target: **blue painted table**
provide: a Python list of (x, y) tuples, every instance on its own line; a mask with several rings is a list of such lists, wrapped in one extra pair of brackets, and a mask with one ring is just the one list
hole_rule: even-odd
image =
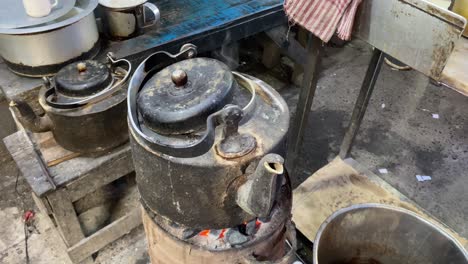
[(112, 43), (105, 50), (112, 51), (119, 58), (124, 57), (137, 62), (157, 50), (167, 50), (172, 51), (176, 50), (182, 45), (189, 42), (198, 46), (199, 52), (208, 51), (219, 47), (224, 43), (238, 40), (264, 31), (285, 23), (286, 19), (282, 8), (283, 0), (154, 0), (161, 13), (160, 25), (155, 29), (143, 35), (124, 41)]

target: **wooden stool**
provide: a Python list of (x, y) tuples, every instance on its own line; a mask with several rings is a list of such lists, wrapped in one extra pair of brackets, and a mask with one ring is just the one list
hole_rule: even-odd
[(87, 237), (82, 230), (74, 204), (78, 200), (106, 185), (134, 171), (131, 156), (130, 147), (128, 143), (98, 157), (82, 156), (78, 153), (74, 153), (63, 149), (56, 143), (51, 133), (30, 134), (23, 129), (3, 139), (5, 144), (23, 175), (33, 190), (32, 195), (34, 200), (40, 211), (47, 215), (51, 216), (59, 231), (67, 248), (67, 252), (72, 262), (93, 262), (91, 255), (141, 224), (141, 214), (139, 206), (135, 205), (124, 215)]

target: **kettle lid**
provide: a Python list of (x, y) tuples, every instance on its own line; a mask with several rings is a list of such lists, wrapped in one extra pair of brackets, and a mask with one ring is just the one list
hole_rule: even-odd
[(232, 93), (235, 88), (236, 84), (232, 73), (227, 66), (220, 61), (208, 58), (194, 58), (181, 61), (171, 65), (158, 72), (146, 82), (139, 94), (137, 100), (137, 107), (144, 124), (152, 130), (158, 133), (165, 134), (184, 134), (193, 132), (198, 130), (206, 125), (206, 120), (209, 115), (219, 110), (232, 101)]
[(55, 83), (57, 92), (63, 95), (73, 97), (84, 97), (92, 95), (108, 87), (112, 82), (113, 78), (110, 70), (105, 64), (92, 60), (86, 60), (72, 63), (61, 69), (55, 76)]

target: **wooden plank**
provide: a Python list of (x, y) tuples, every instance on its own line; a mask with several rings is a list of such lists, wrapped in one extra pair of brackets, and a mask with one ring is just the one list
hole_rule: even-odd
[(298, 187), (293, 191), (293, 204), (292, 213), (297, 229), (301, 231), (312, 243), (321, 224), (334, 212), (340, 209), (348, 207), (352, 205), (366, 203), (378, 203), (398, 206), (414, 212), (424, 217), (428, 220), (440, 226), (464, 245), (468, 248), (468, 241), (437, 220), (377, 176), (370, 172), (361, 168), (356, 169), (360, 165), (350, 158), (345, 161), (337, 158), (316, 172)]
[(120, 237), (128, 233), (133, 229), (138, 226), (142, 223), (141, 216), (141, 211), (140, 207), (136, 207), (130, 212), (124, 216), (113, 222), (92, 235), (81, 241), (72, 247), (68, 249), (68, 253), (70, 258), (73, 262), (78, 262), (84, 259), (94, 253), (98, 251), (108, 244), (114, 241)]
[(442, 74), (440, 82), (468, 97), (468, 38), (461, 38), (456, 44), (453, 52), (450, 57), (448, 62)]
[[(51, 225), (55, 225), (55, 222), (51, 221), (53, 220), (49, 218), (49, 214), (52, 214), (52, 210), (47, 199), (48, 198), (40, 198), (35, 195), (34, 192), (32, 193), (33, 199), (41, 212), (47, 216), (47, 218)], [(82, 264), (90, 264), (94, 263), (94, 261), (92, 257), (89, 257), (86, 259), (79, 263)], [(61, 232), (60, 229), (59, 232)]]
[(48, 203), (47, 198), (41, 198), (37, 196), (33, 191), (31, 194), (34, 201), (39, 210), (39, 211), (48, 216), (48, 215), (52, 214), (52, 209), (51, 209), (49, 204)]
[(49, 174), (28, 135), (25, 130), (21, 130), (3, 139), (4, 143), (12, 156), (23, 175), (34, 192), (40, 197), (41, 197), (48, 192), (56, 188), (50, 178)]
[(70, 183), (66, 187), (71, 200), (75, 201), (83, 197), (87, 194), (94, 191), (100, 187), (108, 184), (115, 180), (120, 178), (128, 174), (134, 170), (133, 164), (130, 151), (115, 156), (111, 159), (96, 168)]
[(58, 144), (55, 140), (52, 132), (46, 132), (44, 133), (32, 133), (34, 140), (38, 146), (38, 148), (42, 155), (42, 158), (49, 168), (50, 167), (54, 166), (60, 163), (80, 156), (80, 153), (73, 152), (65, 149)]
[[(285, 25), (270, 29), (264, 33), (270, 39), (276, 44), (276, 48), (280, 50), (280, 52), (287, 56), (294, 61), (295, 64), (298, 64), (304, 67), (306, 66), (307, 50), (305, 49), (306, 43), (301, 42), (300, 38), (303, 34), (307, 36), (307, 33), (300, 33), (306, 31), (302, 28), (299, 28), (298, 35), (298, 41), (293, 37), (293, 33), (289, 32), (290, 28)], [(259, 34), (258, 37), (261, 41), (265, 42), (267, 41), (263, 40), (264, 36), (263, 34)], [(288, 37), (288, 39), (285, 38)], [(307, 42), (307, 40), (304, 41)]]
[[(110, 151), (99, 156), (87, 155), (89, 156), (80, 156), (60, 163), (54, 166), (49, 168), (49, 172), (54, 181), (57, 186), (63, 186), (82, 177), (89, 177), (93, 175), (100, 178), (100, 174), (104, 173), (109, 174), (115, 173), (123, 175), (133, 171), (133, 164), (131, 158), (130, 144), (126, 142), (126, 144), (111, 150)], [(119, 162), (126, 164), (128, 168), (123, 171), (118, 171), (123, 168), (118, 166)], [(93, 188), (87, 187), (91, 189)]]
[(270, 39), (268, 38), (263, 38), (261, 41), (261, 45), (263, 46), (262, 63), (266, 68), (271, 69), (278, 65), (280, 63), (281, 55), (281, 51), (278, 45)]
[(47, 195), (47, 198), (52, 209), (54, 218), (59, 230), (61, 235), (64, 240), (68, 248), (76, 244), (86, 237), (83, 233), (75, 210), (73, 204), (68, 195), (66, 189), (61, 189)]

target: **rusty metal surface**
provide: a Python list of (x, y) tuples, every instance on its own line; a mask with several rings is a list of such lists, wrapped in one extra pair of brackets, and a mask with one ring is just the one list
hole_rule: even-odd
[(366, 42), (428, 76), (438, 81), (449, 57), (453, 50), (455, 41), (459, 39), (466, 23), (466, 19), (450, 11), (438, 7), (424, 0), (370, 0), (363, 1), (357, 22), (356, 35)]
[[(132, 152), (139, 190), (142, 198), (142, 203), (152, 212), (179, 224), (201, 229), (223, 228), (236, 225), (262, 215), (254, 210), (246, 211), (237, 204), (238, 186), (246, 183), (251, 178), (260, 159), (270, 153), (284, 155), (285, 141), (289, 123), (289, 111), (285, 102), (275, 90), (264, 82), (247, 75), (233, 73), (238, 84), (232, 95), (232, 102), (226, 105), (220, 110), (210, 115), (201, 123), (206, 125), (202, 131), (195, 131), (189, 134), (180, 134), (162, 135), (144, 127), (138, 116), (137, 97), (141, 86), (145, 81), (150, 79), (153, 73), (161, 69), (157, 66), (160, 56), (177, 61), (191, 52), (195, 55), (194, 47), (190, 46), (186, 50), (183, 45), (179, 54), (174, 55), (163, 52), (156, 53), (146, 59), (137, 69), (130, 82), (128, 97), (128, 118), (131, 137)], [(207, 85), (204, 89), (210, 89), (210, 80), (205, 78)], [(271, 204), (266, 201), (265, 208), (270, 210)], [(251, 191), (247, 189), (246, 194), (248, 198)], [(247, 208), (254, 203), (245, 203)]]
[(154, 213), (146, 206), (142, 203), (145, 213), (149, 216), (153, 222), (176, 238), (192, 245), (203, 248), (205, 250), (220, 252), (221, 251), (230, 250), (234, 248), (245, 248), (254, 246), (261, 241), (269, 239), (273, 233), (280, 229), (290, 220), (292, 203), (292, 192), (291, 187), (285, 179), (285, 184), (281, 186), (278, 197), (278, 201), (274, 206), (268, 216), (261, 218), (255, 218), (250, 221), (233, 226), (228, 226), (218, 229), (206, 229), (206, 230), (184, 226), (170, 220)]
[[(270, 100), (265, 100), (258, 96), (256, 102), (254, 111), (248, 121), (239, 127), (239, 134), (251, 134), (257, 141), (257, 147), (245, 156), (232, 159), (225, 159), (217, 154), (215, 144), (205, 153), (199, 156), (184, 158), (169, 156), (153, 150), (139, 138), (135, 136), (135, 130), (131, 127), (132, 152), (136, 170), (138, 186), (143, 202), (156, 213), (180, 224), (202, 229), (221, 228), (237, 225), (254, 217), (238, 206), (236, 201), (237, 187), (247, 180), (252, 173), (258, 162), (265, 154), (271, 153), (284, 154), (285, 150), (285, 141), (289, 119), (289, 112), (284, 102), (272, 88), (263, 83), (261, 87), (256, 87), (257, 91), (261, 89)], [(216, 132), (215, 143), (219, 142), (222, 138), (220, 134)]]
[[(281, 227), (269, 232), (269, 236), (258, 240), (255, 244), (244, 247), (213, 251), (200, 246), (191, 244), (178, 238), (164, 229), (156, 223), (143, 210), (143, 225), (144, 225), (149, 247), (149, 255), (152, 263), (171, 263), (175, 264), (192, 263), (227, 263), (250, 264), (268, 263), (269, 264), (289, 264), (294, 262), (295, 242), (296, 236), (294, 227), (289, 220)], [(291, 241), (292, 248), (285, 245)]]
[[(26, 129), (36, 132), (52, 131), (55, 139), (62, 147), (68, 150), (81, 153), (101, 152), (120, 145), (128, 140), (128, 133), (126, 119), (126, 100), (127, 86), (126, 81), (132, 66), (128, 61), (124, 60), (113, 61), (110, 57), (113, 68), (110, 73), (112, 79), (106, 87), (100, 91), (87, 97), (73, 97), (56, 92), (55, 81), (50, 82), (43, 86), (39, 93), (39, 104), (46, 114), (42, 117), (35, 114), (29, 105), (19, 100), (10, 102), (10, 106), (18, 119)], [(127, 70), (121, 68), (119, 64), (126, 64)], [(66, 98), (66, 102), (56, 100), (61, 97)], [(80, 89), (87, 88), (86, 80)], [(102, 74), (102, 72), (95, 72), (92, 74)]]
[[(294, 253), (297, 247), (295, 228), (290, 219), (292, 202), (290, 181), (285, 178), (285, 184), (280, 188), (278, 200), (268, 217), (255, 219), (249, 222), (243, 223), (233, 227), (226, 227), (222, 229), (216, 229), (200, 230), (180, 225), (153, 213), (147, 208), (143, 208), (144, 224), (148, 241), (159, 241), (159, 243), (149, 243), (149, 253), (154, 263), (241, 263), (249, 264), (260, 263), (282, 264), (292, 263), (295, 258)], [(179, 254), (173, 251), (179, 251), (178, 247), (190, 249), (189, 254), (185, 250)], [(165, 234), (174, 243), (170, 243), (162, 238)], [(154, 234), (156, 230), (161, 230), (159, 235)], [(170, 251), (171, 254), (164, 254)]]

